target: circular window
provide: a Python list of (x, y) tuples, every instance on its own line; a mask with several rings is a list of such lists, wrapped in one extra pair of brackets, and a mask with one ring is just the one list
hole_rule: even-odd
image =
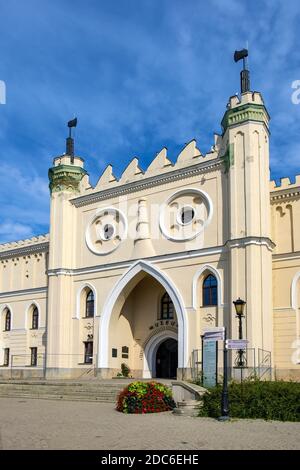
[(103, 229), (103, 238), (106, 240), (110, 240), (113, 236), (115, 231), (114, 227), (110, 224), (106, 224)]
[(186, 188), (177, 191), (170, 196), (160, 207), (159, 222), (160, 230), (166, 238), (175, 241), (187, 241), (192, 240), (202, 233), (211, 220), (213, 212), (213, 207), (212, 202), (208, 194), (203, 191), (196, 188)]
[(190, 224), (193, 220), (195, 217), (195, 210), (191, 207), (182, 207), (180, 211), (180, 223), (184, 225)]
[(97, 210), (96, 212), (88, 224), (85, 235), (87, 246), (94, 254), (105, 255), (112, 252), (117, 249), (120, 244), (127, 236), (127, 221), (125, 216), (119, 209), (112, 207), (105, 207)]

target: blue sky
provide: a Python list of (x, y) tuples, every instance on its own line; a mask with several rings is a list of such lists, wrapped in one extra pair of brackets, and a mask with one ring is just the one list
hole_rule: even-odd
[(233, 62), (233, 52), (249, 43), (252, 88), (262, 92), (271, 117), (271, 177), (293, 176), (300, 172), (300, 106), (291, 103), (292, 82), (300, 79), (300, 57), (299, 38), (300, 4), (299, 0), (262, 0), (252, 1), (230, 0), (21, 0), (0, 0), (0, 79), (6, 82), (6, 105), (0, 105), (0, 242), (20, 239), (48, 231), (49, 197), (47, 172), (53, 157), (64, 151), (67, 121), (76, 115), (79, 119), (76, 134), (76, 153), (85, 158), (87, 168), (94, 184), (107, 164), (111, 162), (118, 177), (132, 156), (139, 156), (141, 168), (146, 168), (154, 156), (162, 147), (167, 146), (169, 158), (174, 161), (185, 143), (196, 137), (201, 153), (207, 152), (213, 142), (213, 132), (219, 132), (221, 119), (229, 96), (239, 91), (239, 65)]

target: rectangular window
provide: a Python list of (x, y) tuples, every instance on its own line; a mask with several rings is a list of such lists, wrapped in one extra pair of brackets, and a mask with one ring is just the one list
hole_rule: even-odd
[(166, 292), (161, 299), (161, 303), (160, 308), (159, 315), (158, 319), (163, 320), (169, 320), (174, 318), (174, 306), (172, 301), (170, 297)]
[(112, 348), (112, 357), (115, 358), (117, 357), (117, 348)]
[(8, 348), (4, 348), (4, 358), (3, 365), (5, 366), (9, 366), (10, 353), (10, 349)]
[(122, 349), (122, 358), (128, 358), (129, 356), (129, 348), (127, 346), (123, 346)]
[(87, 341), (89, 342), (84, 342), (84, 363), (87, 364), (92, 364), (93, 362), (93, 342), (91, 341)]
[(31, 350), (31, 360), (30, 365), (33, 366), (37, 366), (37, 347), (32, 347), (30, 348)]

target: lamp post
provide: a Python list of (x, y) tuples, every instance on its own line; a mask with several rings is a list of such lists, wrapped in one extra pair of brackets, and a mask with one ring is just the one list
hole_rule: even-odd
[[(239, 339), (243, 339), (242, 324), (242, 320), (244, 317), (244, 310), (246, 303), (245, 301), (239, 298), (235, 301), (233, 301), (234, 307), (235, 305), (236, 315), (239, 321)], [(237, 367), (244, 367), (246, 364), (246, 359), (244, 356), (244, 351), (245, 350), (242, 349), (238, 350), (237, 364)]]
[(221, 399), (221, 416), (217, 419), (220, 421), (227, 421), (230, 419), (229, 414), (229, 408), (228, 387), (228, 361), (227, 357), (228, 355), (228, 351), (226, 345), (227, 334), (226, 333), (226, 328), (225, 326), (224, 333), (224, 340), (223, 361), (223, 385)]

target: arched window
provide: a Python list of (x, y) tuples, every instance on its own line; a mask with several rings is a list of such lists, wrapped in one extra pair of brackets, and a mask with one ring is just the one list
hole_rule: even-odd
[(92, 290), (90, 290), (87, 292), (86, 299), (86, 303), (85, 316), (88, 317), (93, 317), (94, 315), (94, 294)]
[(11, 313), (9, 309), (6, 310), (5, 319), (5, 326), (4, 331), (10, 331), (11, 329)]
[(205, 277), (205, 278), (203, 282), (203, 306), (213, 306), (218, 304), (217, 284), (217, 280), (216, 277), (211, 274), (210, 274)]
[(160, 315), (160, 319), (173, 319), (174, 317), (174, 305), (168, 293), (165, 293), (162, 298), (161, 301)]
[(36, 306), (34, 306), (32, 314), (32, 329), (38, 329), (39, 318), (39, 314), (38, 309)]

